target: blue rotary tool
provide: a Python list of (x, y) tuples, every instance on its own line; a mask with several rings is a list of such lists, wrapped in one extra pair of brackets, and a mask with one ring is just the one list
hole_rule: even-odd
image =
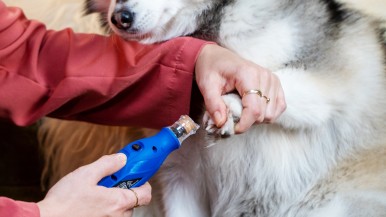
[(127, 189), (140, 186), (147, 182), (159, 169), (164, 161), (171, 152), (179, 148), (184, 140), (191, 135), (195, 134), (199, 127), (188, 115), (184, 115), (171, 126), (162, 128), (160, 132), (153, 136), (135, 141), (127, 145), (118, 152), (123, 153), (127, 156), (127, 161), (125, 166), (115, 173), (109, 176), (104, 177), (98, 184), (99, 185), (107, 187), (117, 187)]

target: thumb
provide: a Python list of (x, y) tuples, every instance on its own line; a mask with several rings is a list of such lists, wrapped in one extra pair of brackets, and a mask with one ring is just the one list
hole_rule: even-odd
[(221, 96), (221, 92), (220, 91), (216, 91), (215, 88), (214, 88), (207, 91), (203, 95), (206, 107), (206, 109), (215, 123), (217, 127), (221, 127), (224, 123), (226, 120), (226, 106)]
[(107, 155), (103, 156), (96, 161), (90, 164), (83, 167), (82, 169), (85, 170), (88, 175), (87, 179), (96, 184), (97, 183), (103, 178), (112, 174), (120, 169), (126, 164), (127, 158), (125, 154), (121, 153), (116, 153), (118, 154)]

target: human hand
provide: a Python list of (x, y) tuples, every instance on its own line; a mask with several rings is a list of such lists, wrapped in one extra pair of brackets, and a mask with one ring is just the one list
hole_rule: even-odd
[[(236, 90), (242, 98), (243, 109), (239, 123), (235, 124), (235, 133), (242, 133), (249, 129), (254, 123), (272, 123), (277, 119), (286, 108), (286, 106), (283, 89), (277, 76), (268, 70), (260, 66), (242, 58), (230, 51), (217, 45), (209, 44), (203, 48), (198, 57), (195, 71), (197, 84), (203, 96), (207, 110), (214, 121), (217, 127), (221, 127), (226, 121), (226, 106), (221, 97), (223, 95), (232, 91)], [(244, 94), (250, 90), (261, 90), (262, 96), (255, 94)]]
[(135, 193), (127, 189), (115, 188), (107, 188), (96, 184), (104, 177), (117, 171), (125, 165), (126, 161), (126, 156), (122, 154), (105, 155), (98, 160), (88, 165), (81, 167), (67, 175), (51, 188), (44, 199), (37, 204), (40, 210), (41, 217), (62, 217), (66, 216), (78, 217), (91, 216), (95, 217), (110, 216), (124, 216), (131, 217), (138, 196), (138, 205), (147, 205), (151, 199), (151, 187), (149, 183), (137, 188), (132, 188)]

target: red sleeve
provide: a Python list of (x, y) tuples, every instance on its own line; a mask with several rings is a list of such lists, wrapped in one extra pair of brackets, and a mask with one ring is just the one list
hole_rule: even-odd
[(39, 217), (40, 213), (38, 207), (36, 203), (25, 202), (19, 201), (15, 201), (8, 198), (2, 197), (0, 197), (0, 216), (5, 217)]
[(26, 19), (19, 8), (6, 7), (0, 0), (0, 118), (9, 118), (19, 125), (29, 125), (45, 115), (59, 118), (83, 120), (97, 123), (115, 125), (132, 125), (157, 128), (173, 123), (180, 115), (189, 113), (190, 95), (195, 61), (200, 50), (206, 42), (198, 39), (183, 37), (159, 44), (146, 46), (133, 42), (127, 42), (114, 35), (107, 37), (89, 34), (76, 34), (69, 29), (61, 31), (48, 31), (43, 24)]

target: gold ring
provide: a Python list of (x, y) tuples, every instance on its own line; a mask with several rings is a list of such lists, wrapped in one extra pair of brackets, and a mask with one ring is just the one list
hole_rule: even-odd
[(139, 202), (138, 195), (133, 189), (128, 189), (133, 192), (136, 198), (136, 202), (133, 208), (135, 208), (139, 206)]
[(256, 94), (260, 96), (261, 98), (262, 96), (262, 92), (260, 90), (256, 89), (251, 89), (246, 91), (245, 91), (242, 96), (243, 98), (245, 95), (252, 94)]
[(262, 97), (266, 99), (266, 100), (267, 105), (270, 101), (270, 98), (264, 95)]

